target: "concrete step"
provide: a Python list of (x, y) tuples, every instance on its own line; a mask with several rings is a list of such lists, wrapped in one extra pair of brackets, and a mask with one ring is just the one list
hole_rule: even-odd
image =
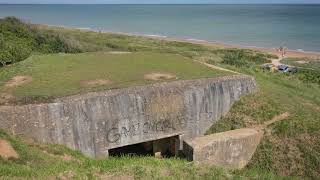
[(188, 160), (218, 166), (229, 168), (238, 169), (245, 167), (252, 157), (255, 151), (263, 136), (263, 132), (252, 129), (239, 129), (237, 130), (229, 131), (191, 139), (183, 141), (183, 151), (186, 156)]

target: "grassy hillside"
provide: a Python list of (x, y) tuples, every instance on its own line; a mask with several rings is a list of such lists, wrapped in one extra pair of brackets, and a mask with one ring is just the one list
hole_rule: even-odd
[(220, 132), (245, 127), (253, 127), (271, 119), (276, 116), (288, 112), (289, 117), (268, 127), (265, 134), (264, 138), (247, 169), (256, 168), (282, 175), (287, 175), (305, 177), (316, 179), (320, 177), (320, 89), (319, 85), (302, 81), (295, 75), (264, 73), (256, 69), (241, 68), (241, 72), (254, 76), (256, 78), (260, 91), (252, 96), (245, 97), (235, 104), (229, 113), (217, 124), (212, 127), (208, 133)]

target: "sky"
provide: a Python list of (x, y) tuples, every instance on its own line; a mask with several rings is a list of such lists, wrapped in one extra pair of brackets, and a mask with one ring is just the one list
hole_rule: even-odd
[(290, 4), (292, 3), (297, 4), (301, 3), (306, 4), (306, 3), (315, 4), (320, 4), (320, 0), (0, 0), (0, 4), (60, 4), (64, 3), (69, 4), (242, 4), (242, 3), (246, 4), (251, 3), (255, 4), (260, 3), (281, 3)]

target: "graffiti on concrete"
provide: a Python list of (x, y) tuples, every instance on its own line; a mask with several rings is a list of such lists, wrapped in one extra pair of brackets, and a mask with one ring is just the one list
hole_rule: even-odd
[(134, 136), (150, 134), (161, 133), (167, 133), (174, 132), (176, 131), (184, 128), (185, 124), (184, 120), (181, 118), (176, 120), (166, 119), (155, 121), (140, 123), (141, 122), (127, 126), (117, 127), (110, 128), (107, 132), (106, 138), (109, 143), (115, 143), (119, 142), (122, 138), (129, 138)]

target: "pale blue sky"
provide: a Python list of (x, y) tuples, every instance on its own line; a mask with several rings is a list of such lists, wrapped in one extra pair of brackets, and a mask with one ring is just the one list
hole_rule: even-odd
[(0, 0), (0, 5), (1, 3), (18, 4), (28, 4), (33, 3), (37, 4), (39, 3), (43, 4), (50, 3), (57, 3), (84, 4), (101, 4), (99, 3), (106, 4), (173, 4), (195, 4), (210, 3), (227, 4), (231, 3), (235, 4), (248, 3), (310, 3), (315, 4), (315, 3), (319, 4), (320, 0)]

